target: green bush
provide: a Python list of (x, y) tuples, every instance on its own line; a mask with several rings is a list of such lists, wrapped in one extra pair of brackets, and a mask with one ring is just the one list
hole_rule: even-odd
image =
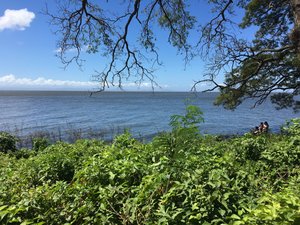
[(10, 155), (15, 157), (17, 159), (21, 159), (23, 158), (28, 159), (28, 158), (36, 155), (35, 152), (29, 149), (21, 148), (23, 149), (20, 149), (16, 151), (11, 153)]
[(45, 149), (46, 147), (50, 145), (49, 140), (47, 138), (41, 137), (37, 137), (39, 138), (35, 138), (33, 139), (32, 148), (35, 151), (41, 151)]
[[(148, 143), (142, 143), (133, 138), (128, 131), (118, 136), (109, 144), (94, 140), (80, 140), (73, 144), (57, 143), (49, 146), (42, 151), (27, 151), (32, 153), (28, 158), (11, 156), (0, 152), (0, 224), (148, 224), (209, 224), (218, 225), (275, 224), (300, 224), (300, 156), (299, 137), (295, 135), (276, 135), (256, 136), (248, 135), (225, 139), (212, 136), (202, 136), (194, 129), (189, 129), (188, 125), (179, 124), (173, 131), (160, 134)], [(298, 132), (298, 128), (293, 126), (293, 132)]]
[(10, 151), (14, 152), (15, 151), (17, 150), (16, 147), (17, 138), (7, 132), (0, 132), (0, 152), (6, 153)]
[(285, 133), (291, 135), (300, 135), (300, 118), (296, 118), (294, 119), (293, 119), (287, 122), (282, 128), (283, 133)]

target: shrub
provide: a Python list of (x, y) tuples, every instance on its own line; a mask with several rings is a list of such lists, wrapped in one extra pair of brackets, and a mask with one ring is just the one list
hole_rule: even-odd
[(0, 132), (0, 152), (2, 152), (6, 153), (10, 151), (14, 152), (15, 151), (17, 150), (16, 147), (17, 138), (7, 132)]
[(48, 139), (43, 137), (38, 137), (40, 138), (35, 138), (33, 139), (32, 148), (35, 151), (41, 151), (45, 149), (50, 144)]
[(17, 159), (21, 159), (23, 158), (27, 159), (31, 157), (36, 155), (35, 152), (29, 149), (21, 148), (23, 149), (20, 149), (14, 152), (12, 152), (11, 156), (13, 156)]
[(283, 133), (285, 133), (291, 135), (300, 135), (300, 118), (296, 118), (294, 119), (293, 119), (287, 122), (285, 126), (283, 127), (282, 128)]
[(291, 135), (265, 135), (254, 137), (250, 135), (221, 140), (217, 138), (198, 135), (193, 125), (182, 124), (184, 117), (177, 117), (176, 127), (170, 132), (162, 134), (149, 143), (138, 142), (127, 132), (118, 136), (109, 144), (93, 140), (80, 140), (73, 144), (57, 143), (48, 147), (42, 151), (28, 151), (33, 153), (28, 159), (12, 157), (0, 152), (0, 224), (132, 224), (210, 224), (214, 225), (263, 224), (300, 224), (300, 158), (299, 137)]

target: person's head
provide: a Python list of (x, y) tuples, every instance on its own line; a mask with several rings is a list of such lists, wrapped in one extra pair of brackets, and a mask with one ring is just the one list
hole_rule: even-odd
[(266, 121), (265, 120), (264, 125), (267, 125), (268, 127), (268, 122)]

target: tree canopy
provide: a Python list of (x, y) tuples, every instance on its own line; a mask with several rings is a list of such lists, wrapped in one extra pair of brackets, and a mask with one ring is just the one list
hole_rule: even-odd
[[(202, 1), (164, 0), (126, 0), (118, 2), (89, 0), (66, 0), (57, 2), (57, 8), (56, 13), (46, 9), (46, 14), (51, 17), (51, 22), (56, 28), (56, 32), (59, 36), (58, 45), (60, 50), (58, 54), (63, 63), (67, 65), (74, 61), (81, 65), (81, 52), (86, 48), (88, 53), (100, 53), (111, 58), (105, 70), (98, 73), (96, 78), (100, 83), (103, 90), (110, 85), (116, 85), (122, 88), (122, 82), (129, 77), (134, 77), (138, 83), (146, 79), (151, 81), (153, 86), (157, 85), (154, 78), (154, 69), (160, 62), (156, 39), (155, 29), (160, 28), (168, 32), (168, 42), (179, 50), (186, 62), (193, 60), (194, 56), (200, 55), (207, 60), (207, 72), (204, 77), (195, 83), (192, 90), (196, 90), (199, 83), (208, 82), (214, 86), (205, 91), (221, 91), (215, 103), (229, 109), (234, 109), (247, 98), (257, 99), (254, 106), (263, 103), (269, 96), (278, 109), (291, 107), (295, 110), (300, 109), (300, 102), (297, 96), (300, 92), (300, 54), (300, 0), (205, 0), (211, 9), (211, 18), (201, 18), (201, 12), (194, 16), (191, 9), (194, 4), (200, 4)], [(132, 44), (129, 40), (131, 26), (138, 27), (136, 44)], [(114, 11), (107, 10), (107, 4), (123, 4)], [(253, 29), (253, 37), (243, 37), (243, 30)], [(225, 75), (224, 83), (218, 83), (215, 77)], [(198, 38), (195, 44), (190, 41), (192, 34)], [(73, 49), (77, 51), (72, 55), (66, 54)], [(202, 22), (208, 20), (207, 24)]]

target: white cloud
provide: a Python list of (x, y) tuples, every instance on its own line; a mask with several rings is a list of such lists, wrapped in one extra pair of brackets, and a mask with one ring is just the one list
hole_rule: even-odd
[(145, 87), (152, 88), (152, 84), (150, 83), (145, 82), (141, 83), (131, 82), (126, 83), (122, 84), (123, 87)]
[[(72, 48), (66, 49), (64, 53), (77, 53), (79, 49), (78, 49), (74, 47), (75, 48)], [(89, 47), (90, 46), (86, 45), (80, 48), (81, 53), (82, 52), (87, 52), (89, 48)], [(60, 47), (56, 49), (55, 48), (54, 53), (58, 54), (62, 53), (62, 48)]]
[(0, 86), (7, 87), (21, 87), (25, 88), (32, 87), (67, 87), (65, 88), (72, 87), (96, 87), (97, 83), (93, 82), (74, 81), (66, 80), (60, 80), (48, 79), (41, 77), (35, 79), (27, 78), (18, 78), (14, 75), (10, 74), (11, 75), (7, 75), (0, 77)]
[[(0, 76), (0, 90), (36, 90), (40, 89), (47, 90), (70, 90), (82, 90), (86, 89), (93, 90), (97, 90), (101, 87), (101, 83), (94, 81), (82, 81), (62, 80), (48, 79), (43, 77), (39, 77), (35, 79), (23, 77), (21, 78), (11, 74), (8, 75)], [(122, 87), (129, 90), (152, 90), (152, 84), (148, 82), (143, 82), (139, 84), (132, 82), (122, 83)], [(116, 91), (120, 89), (115, 86), (110, 86), (107, 90)], [(168, 88), (167, 84), (162, 86), (162, 88)]]
[(5, 10), (4, 15), (0, 17), (0, 31), (5, 30), (3, 29), (21, 30), (25, 30), (25, 28), (29, 27), (31, 22), (32, 22), (35, 17), (35, 15), (34, 13), (29, 11), (25, 8), (26, 9), (15, 10), (11, 10), (9, 9)]

